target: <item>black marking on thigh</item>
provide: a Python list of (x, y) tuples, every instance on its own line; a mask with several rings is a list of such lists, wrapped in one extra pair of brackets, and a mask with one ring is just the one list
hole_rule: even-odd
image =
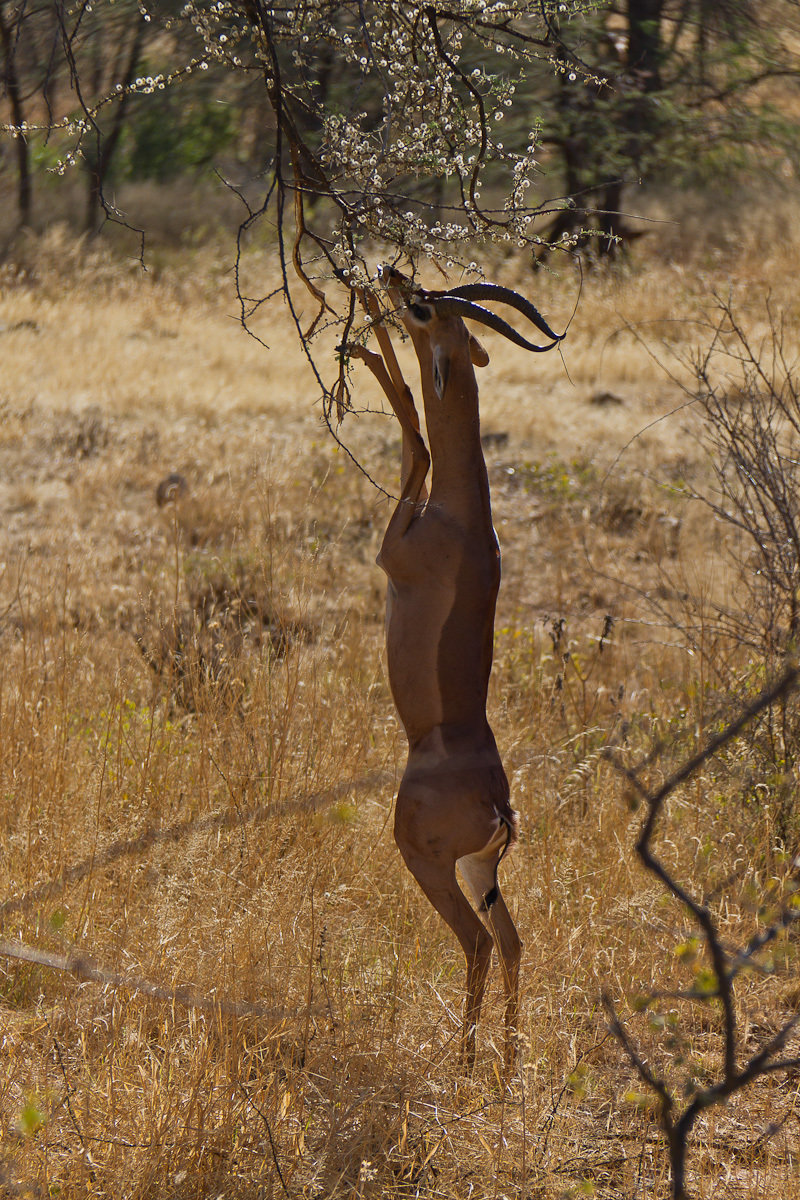
[(485, 895), (478, 911), (485, 912), (489, 912), (492, 906), (496, 902), (499, 893), (497, 885), (496, 883)]

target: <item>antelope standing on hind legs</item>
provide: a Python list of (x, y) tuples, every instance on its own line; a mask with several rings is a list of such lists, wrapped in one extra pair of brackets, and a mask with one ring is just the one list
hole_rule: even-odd
[[(413, 398), (402, 377), (385, 327), (375, 325), (382, 356), (360, 347), (353, 350), (375, 374), (401, 424), (403, 439), (401, 497), (391, 517), (377, 561), (388, 577), (386, 640), (389, 682), (408, 741), (408, 761), (397, 795), (394, 834), (403, 858), (426, 896), (458, 937), (467, 962), (466, 998), (461, 1045), (462, 1063), (470, 1071), (474, 1063), (477, 1026), (494, 942), (500, 959), (506, 996), (506, 1068), (514, 1059), (521, 943), (497, 883), (498, 864), (516, 840), (518, 819), (510, 803), (509, 785), (485, 711), (492, 662), (495, 607), (500, 579), (500, 553), (492, 522), (488, 477), (480, 440), (478, 390), (473, 365), (485, 366), (489, 356), (464, 325), (464, 316), (490, 327), (530, 351), (549, 350), (560, 341), (532, 305), (514, 292), (489, 284), (466, 285), (448, 292), (425, 292), (392, 268), (384, 268), (381, 277), (412, 341), (419, 364), (430, 455), (422, 438)], [(545, 347), (531, 344), (495, 314), (475, 302), (486, 299), (506, 303), (525, 315), (550, 341)], [(456, 879), (457, 864), (475, 906), (470, 905)], [(430, 495), (425, 482), (432, 462)], [(367, 306), (378, 316), (375, 301)]]

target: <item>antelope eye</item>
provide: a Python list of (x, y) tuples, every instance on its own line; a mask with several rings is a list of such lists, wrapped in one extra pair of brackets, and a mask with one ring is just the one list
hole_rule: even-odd
[(415, 319), (422, 323), (426, 323), (430, 321), (432, 313), (428, 307), (411, 301), (408, 306), (408, 310)]

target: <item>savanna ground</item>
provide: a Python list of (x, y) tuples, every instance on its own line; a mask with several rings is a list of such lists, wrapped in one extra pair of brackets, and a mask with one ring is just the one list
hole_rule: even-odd
[[(150, 271), (55, 232), (22, 248), (0, 276), (0, 910), (3, 941), (38, 951), (39, 962), (5, 957), (0, 965), (1, 1192), (6, 1195), (144, 1197), (653, 1197), (667, 1192), (667, 1159), (653, 1109), (599, 1005), (603, 990), (682, 1101), (682, 1080), (715, 1078), (721, 1064), (719, 1007), (674, 998), (704, 966), (684, 914), (644, 872), (633, 850), (642, 815), (601, 749), (612, 742), (634, 764), (662, 737), (674, 745), (649, 770), (653, 781), (700, 744), (726, 703), (722, 680), (743, 649), (719, 637), (710, 615), (717, 601), (733, 604), (741, 581), (726, 553), (730, 530), (684, 494), (709, 472), (679, 360), (707, 342), (714, 291), (733, 292), (748, 330), (766, 331), (765, 296), (796, 325), (797, 217), (763, 235), (683, 241), (673, 226), (661, 226), (623, 271), (587, 276), (563, 353), (534, 358), (487, 335), (492, 362), (479, 378), (495, 519), (505, 559), (489, 711), (523, 823), (519, 847), (502, 868), (502, 885), (524, 941), (520, 1068), (507, 1086), (501, 1080), (502, 996), (494, 971), (472, 1080), (459, 1075), (457, 1050), (464, 957), (403, 867), (392, 838), (392, 798), (405, 756), (382, 665), (383, 577), (374, 563), (389, 503), (330, 437), (286, 313), (278, 299), (255, 322), (269, 353), (237, 327), (229, 251), (186, 252)], [(790, 888), (793, 852), (744, 740), (675, 793), (657, 842), (677, 876), (712, 903), (727, 944), (745, 944)], [(697, 1125), (688, 1184), (696, 1197), (800, 1197), (800, 1109), (796, 1076), (769, 1075)], [(742, 976), (736, 988), (742, 1054), (755, 1049), (794, 1012), (800, 995), (791, 933), (774, 946), (769, 971)], [(384, 412), (348, 416), (339, 433), (370, 477), (392, 492), (398, 471), (397, 427)], [(487, 273), (528, 293), (557, 330), (570, 319), (580, 285), (569, 267), (533, 276), (508, 262)], [(248, 254), (248, 291), (275, 284), (272, 254)], [(359, 404), (383, 409), (365, 369), (353, 367)], [(159, 508), (155, 488), (175, 471), (189, 488)], [(643, 1012), (638, 996), (667, 993)]]

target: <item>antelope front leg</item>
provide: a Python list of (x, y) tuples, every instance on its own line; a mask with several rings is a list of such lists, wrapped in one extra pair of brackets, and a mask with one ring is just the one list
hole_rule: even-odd
[[(366, 363), (379, 383), (400, 423), (403, 434), (402, 441), (401, 489), (405, 489), (408, 478), (419, 459), (419, 448), (421, 444), (426, 455), (427, 451), (420, 436), (420, 424), (412, 393), (402, 374), (388, 330), (383, 323), (383, 315), (374, 294), (359, 290), (358, 294), (365, 310), (372, 320), (380, 354), (376, 354), (363, 347), (353, 347), (353, 355)], [(427, 497), (424, 477), (417, 496), (417, 501), (424, 501)]]
[(402, 429), (403, 458), (401, 476), (401, 496), (387, 530), (386, 537), (392, 540), (403, 536), (414, 518), (417, 504), (426, 498), (425, 482), (430, 465), (430, 456), (419, 431), (417, 415), (409, 389), (404, 385), (404, 392), (400, 393), (395, 387), (382, 357), (364, 347), (359, 346), (352, 348), (352, 355), (362, 360), (368, 367), (386, 395)]

